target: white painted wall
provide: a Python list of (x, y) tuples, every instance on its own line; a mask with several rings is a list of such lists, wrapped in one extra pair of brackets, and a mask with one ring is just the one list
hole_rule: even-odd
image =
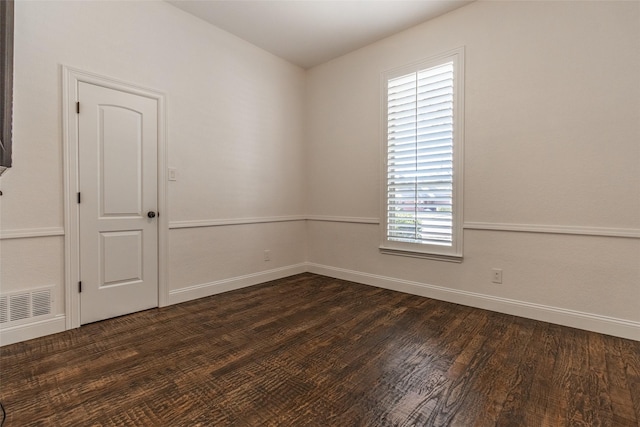
[[(161, 91), (167, 95), (168, 165), (178, 169), (178, 181), (169, 182), (168, 207), (170, 230), (167, 262), (169, 281), (170, 302), (218, 292), (220, 281), (231, 281), (236, 287), (299, 271), (306, 258), (304, 224), (304, 146), (302, 142), (305, 71), (161, 1), (143, 2), (119, 2), (17, 1), (15, 15), (14, 166), (0, 178), (0, 236), (0, 293), (25, 290), (53, 284), (57, 287), (55, 306), (58, 324), (64, 314), (64, 224), (61, 65), (65, 65)], [(267, 220), (272, 217), (299, 219), (295, 221), (178, 229), (172, 227), (248, 218)], [(32, 331), (3, 331), (3, 341), (28, 338)], [(263, 262), (263, 249), (271, 250), (271, 261)], [(45, 234), (49, 237), (24, 238), (19, 236)]]
[[(379, 225), (311, 220), (308, 230), (311, 270), (340, 277), (547, 320), (614, 333), (614, 329), (640, 340), (640, 109), (640, 2), (477, 2), (310, 70), (308, 76), (307, 143), (310, 216), (320, 219), (379, 218), (380, 146), (380, 72), (464, 46), (466, 50), (465, 116), (465, 204), (464, 263), (456, 264), (379, 254)], [(636, 237), (628, 238), (481, 230), (470, 227), (515, 228), (551, 229), (592, 234), (615, 232)], [(504, 268), (504, 285), (491, 284), (491, 267)]]

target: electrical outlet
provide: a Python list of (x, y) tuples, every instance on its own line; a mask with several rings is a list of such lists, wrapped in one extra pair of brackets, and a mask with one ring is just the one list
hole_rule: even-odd
[(263, 255), (265, 263), (266, 262), (271, 260), (270, 254), (270, 250), (264, 250), (264, 255)]
[(494, 268), (492, 270), (492, 281), (493, 283), (502, 284), (502, 275), (503, 271), (502, 269)]

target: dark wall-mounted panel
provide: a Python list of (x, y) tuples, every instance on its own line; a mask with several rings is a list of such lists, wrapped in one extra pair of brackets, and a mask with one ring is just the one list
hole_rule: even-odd
[(0, 80), (0, 174), (12, 165), (12, 133), (13, 77), (13, 47), (14, 25), (14, 0), (2, 0), (0, 3), (0, 70), (2, 70), (2, 77)]

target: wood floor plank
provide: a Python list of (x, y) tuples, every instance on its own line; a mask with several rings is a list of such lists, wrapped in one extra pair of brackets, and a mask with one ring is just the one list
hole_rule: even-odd
[(606, 370), (609, 380), (610, 385), (609, 390), (611, 398), (613, 426), (634, 426), (640, 423), (640, 418), (636, 415), (633, 405), (628, 404), (633, 401), (629, 387), (626, 372), (626, 363), (620, 352), (619, 343), (615, 338), (604, 336), (606, 351), (605, 355), (606, 363)]
[[(519, 404), (526, 401), (533, 366), (532, 355), (529, 344), (539, 323), (524, 319), (512, 317), (508, 320), (510, 326), (505, 335), (498, 343), (494, 353), (487, 365), (482, 371), (473, 390), (484, 398), (484, 405), (476, 405), (475, 410), (465, 411), (469, 424), (479, 426), (496, 424), (501, 425), (523, 425), (524, 419)], [(494, 374), (501, 371), (501, 375)]]
[(620, 354), (623, 361), (628, 385), (635, 414), (636, 420), (640, 426), (640, 342), (625, 340), (615, 342), (620, 347)]
[(606, 364), (606, 346), (604, 336), (590, 332), (588, 339), (589, 372), (588, 391), (586, 398), (588, 406), (586, 415), (589, 425), (598, 426), (613, 426), (613, 415), (610, 391), (609, 377)]
[(307, 273), (173, 306), (136, 313), (0, 349), (0, 399), (9, 414), (5, 426), (360, 426), (366, 427), (433, 426), (640, 426), (640, 343), (491, 312)]
[(449, 369), (448, 374), (452, 381), (445, 394), (433, 411), (425, 421), (436, 426), (463, 425), (473, 425), (476, 420), (476, 411), (481, 407), (485, 407), (485, 396), (473, 389), (476, 388), (486, 388), (479, 382), (479, 377), (488, 368), (489, 362), (495, 355), (497, 348), (507, 335), (511, 325), (504, 322), (492, 322), (494, 327), (481, 333), (475, 334)]

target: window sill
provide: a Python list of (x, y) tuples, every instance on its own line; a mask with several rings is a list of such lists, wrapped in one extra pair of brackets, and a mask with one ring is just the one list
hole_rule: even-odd
[(401, 256), (426, 259), (440, 261), (456, 263), (463, 263), (463, 256), (459, 255), (447, 255), (431, 253), (427, 253), (395, 249), (384, 247), (379, 247), (381, 254), (390, 255)]

